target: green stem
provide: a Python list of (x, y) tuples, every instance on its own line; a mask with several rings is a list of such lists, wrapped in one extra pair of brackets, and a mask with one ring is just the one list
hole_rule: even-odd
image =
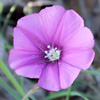
[(0, 62), (0, 67), (5, 74), (12, 83), (18, 92), (19, 92), (22, 97), (26, 96), (25, 95), (24, 91), (23, 90), (16, 80), (8, 69), (5, 65), (1, 59)]
[(71, 99), (70, 98), (71, 91), (71, 87), (68, 88), (68, 93), (66, 99), (67, 100)]

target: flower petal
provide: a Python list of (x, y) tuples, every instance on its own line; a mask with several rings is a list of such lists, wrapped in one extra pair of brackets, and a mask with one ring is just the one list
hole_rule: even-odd
[(41, 10), (39, 14), (40, 14), (41, 18), (41, 20), (45, 29), (48, 36), (48, 38), (51, 42), (52, 40), (53, 39), (58, 27), (64, 13), (65, 13), (65, 9), (63, 7), (56, 5), (57, 6), (47, 7), (45, 9)]
[(31, 65), (27, 65), (22, 67), (15, 70), (16, 74), (19, 75), (30, 78), (39, 78), (45, 65), (46, 64), (34, 64), (36, 65), (33, 64)]
[(90, 66), (93, 61), (95, 53), (94, 52), (92, 49), (86, 50), (82, 50), (80, 49), (76, 50), (72, 49), (74, 50), (70, 50), (63, 52), (62, 57), (61, 59), (71, 65), (82, 70), (87, 70)]
[(30, 38), (26, 36), (24, 32), (17, 27), (15, 28), (14, 29), (14, 49), (25, 50), (31, 51), (40, 52), (40, 50)]
[(17, 27), (19, 27), (26, 35), (28, 37), (42, 50), (44, 50), (49, 43), (47, 36), (46, 38), (46, 33), (41, 22), (39, 14), (32, 14), (28, 15), (24, 17), (22, 17), (22, 18), (18, 20)]
[(75, 67), (68, 64), (64, 62), (60, 62), (59, 69), (59, 73), (60, 81), (61, 89), (65, 89), (70, 87), (79, 74), (80, 70), (81, 69), (75, 68)]
[(18, 50), (12, 49), (11, 51), (10, 49), (9, 60), (9, 64), (12, 69), (16, 70), (16, 73), (23, 76), (28, 77), (34, 78), (33, 77), (35, 78), (40, 76), (42, 70), (45, 65), (45, 63), (44, 59), (41, 59), (44, 57), (40, 57), (44, 55), (36, 54), (33, 52), (31, 52), (23, 50)]
[(52, 64), (48, 64), (44, 69), (39, 79), (38, 85), (43, 88), (51, 91), (57, 91), (60, 89), (60, 85), (59, 81), (60, 83), (59, 78), (59, 74), (58, 67), (57, 63), (50, 63)]
[[(54, 43), (60, 44), (60, 45), (64, 43), (63, 42), (65, 39), (68, 40), (76, 33), (83, 27), (84, 27), (84, 22), (82, 18), (73, 10), (67, 10), (63, 16), (61, 22), (60, 21), (59, 26), (55, 36)], [(58, 43), (56, 42), (58, 41)], [(59, 42), (58, 40), (59, 39)]]
[[(94, 47), (94, 40), (93, 36), (91, 32), (88, 28), (84, 27), (81, 29), (80, 30), (80, 31), (75, 34), (71, 37), (69, 41), (67, 40), (65, 40), (63, 44), (64, 45), (64, 50), (65, 49), (68, 49), (66, 48), (70, 49), (73, 48), (71, 49), (75, 48), (73, 49), (78, 48), (82, 48), (80, 49), (84, 48), (82, 49), (87, 48), (89, 49)], [(66, 44), (65, 46), (64, 44)]]

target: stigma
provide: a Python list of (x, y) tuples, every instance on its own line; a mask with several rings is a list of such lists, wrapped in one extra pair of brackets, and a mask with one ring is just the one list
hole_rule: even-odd
[(46, 56), (43, 58), (47, 58), (51, 61), (59, 60), (61, 51), (56, 49), (58, 48), (57, 47), (53, 48), (52, 49), (50, 45), (49, 45), (46, 47), (50, 50), (46, 51), (45, 52)]

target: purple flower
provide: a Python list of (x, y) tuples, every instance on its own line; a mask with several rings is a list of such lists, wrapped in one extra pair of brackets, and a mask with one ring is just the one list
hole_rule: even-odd
[(38, 85), (41, 87), (51, 91), (58, 91), (61, 89), (65, 89), (71, 86), (73, 82), (77, 77), (81, 70), (87, 70), (91, 64), (94, 58), (94, 52), (92, 48), (94, 47), (94, 39), (92, 34), (90, 30), (86, 27), (84, 27), (84, 22), (82, 18), (73, 10), (68, 10), (66, 11), (63, 7), (59, 6), (51, 6), (53, 7), (48, 7), (40, 11), (39, 13), (28, 15), (18, 20), (17, 26), (14, 30), (14, 49), (10, 50), (9, 61), (10, 67), (15, 70), (15, 72), (19, 75), (30, 78), (39, 78)]

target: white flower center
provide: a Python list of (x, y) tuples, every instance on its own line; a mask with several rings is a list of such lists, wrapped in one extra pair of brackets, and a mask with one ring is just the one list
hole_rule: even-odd
[[(50, 45), (47, 46), (47, 48), (49, 48), (50, 50), (49, 51), (45, 51), (46, 55), (45, 58), (48, 58), (50, 61), (55, 61), (55, 60), (58, 60), (60, 58), (60, 54), (61, 52), (59, 50), (57, 50), (57, 47), (56, 48), (52, 48), (50, 47)], [(51, 48), (51, 49), (50, 48)]]

